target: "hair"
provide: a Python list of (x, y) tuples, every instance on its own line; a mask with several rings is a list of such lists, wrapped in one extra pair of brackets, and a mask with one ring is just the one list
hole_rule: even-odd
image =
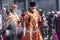
[(13, 10), (13, 8), (17, 8), (17, 6), (18, 5), (14, 4), (11, 6)]
[(13, 12), (12, 8), (11, 10), (10, 8), (10, 12)]

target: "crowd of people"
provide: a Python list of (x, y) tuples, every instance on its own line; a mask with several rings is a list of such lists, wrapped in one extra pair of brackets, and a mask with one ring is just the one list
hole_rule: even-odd
[[(9, 12), (6, 11), (6, 8), (2, 8), (1, 12), (0, 10), (0, 14), (2, 17), (2, 31), (0, 26), (0, 30), (3, 32), (1, 32), (3, 37), (3, 40), (44, 40), (45, 37), (49, 38), (46, 40), (51, 40), (50, 37), (51, 39), (51, 35), (52, 37), (53, 35), (52, 40), (60, 40), (60, 11), (52, 11), (45, 13), (42, 9), (38, 9), (37, 11), (36, 7), (36, 3), (34, 2), (30, 2), (29, 6), (30, 4), (30, 8), (27, 10), (26, 10), (23, 12), (17, 9), (18, 8), (17, 5), (13, 4), (15, 5), (12, 5)], [(1, 25), (1, 24), (0, 23), (0, 25)]]

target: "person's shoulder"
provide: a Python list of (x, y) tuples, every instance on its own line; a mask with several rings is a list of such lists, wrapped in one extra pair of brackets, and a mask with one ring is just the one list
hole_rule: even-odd
[(38, 9), (37, 11), (36, 9), (35, 14), (39, 15)]

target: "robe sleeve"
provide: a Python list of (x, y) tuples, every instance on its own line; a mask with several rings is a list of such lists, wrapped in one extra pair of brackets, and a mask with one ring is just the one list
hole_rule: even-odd
[(28, 23), (28, 18), (29, 18), (27, 10), (25, 13), (24, 11), (24, 24), (25, 28), (28, 24), (27, 21)]
[(40, 15), (39, 14), (38, 12), (38, 25), (40, 28), (42, 24), (41, 23), (42, 19)]

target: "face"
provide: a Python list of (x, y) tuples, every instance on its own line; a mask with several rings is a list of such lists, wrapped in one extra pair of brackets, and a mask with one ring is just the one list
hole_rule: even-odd
[(15, 15), (17, 12), (16, 8), (15, 10), (13, 9), (12, 9), (13, 14)]
[(34, 6), (29, 8), (33, 11), (37, 10), (36, 9), (36, 7)]
[(52, 17), (53, 16), (56, 14), (52, 13)]
[(13, 8), (13, 10), (17, 10), (17, 6), (16, 8)]
[(16, 14), (17, 12), (17, 7), (13, 7), (12, 11), (13, 9), (13, 14)]
[(1, 10), (4, 12), (6, 12), (6, 10), (4, 9)]

